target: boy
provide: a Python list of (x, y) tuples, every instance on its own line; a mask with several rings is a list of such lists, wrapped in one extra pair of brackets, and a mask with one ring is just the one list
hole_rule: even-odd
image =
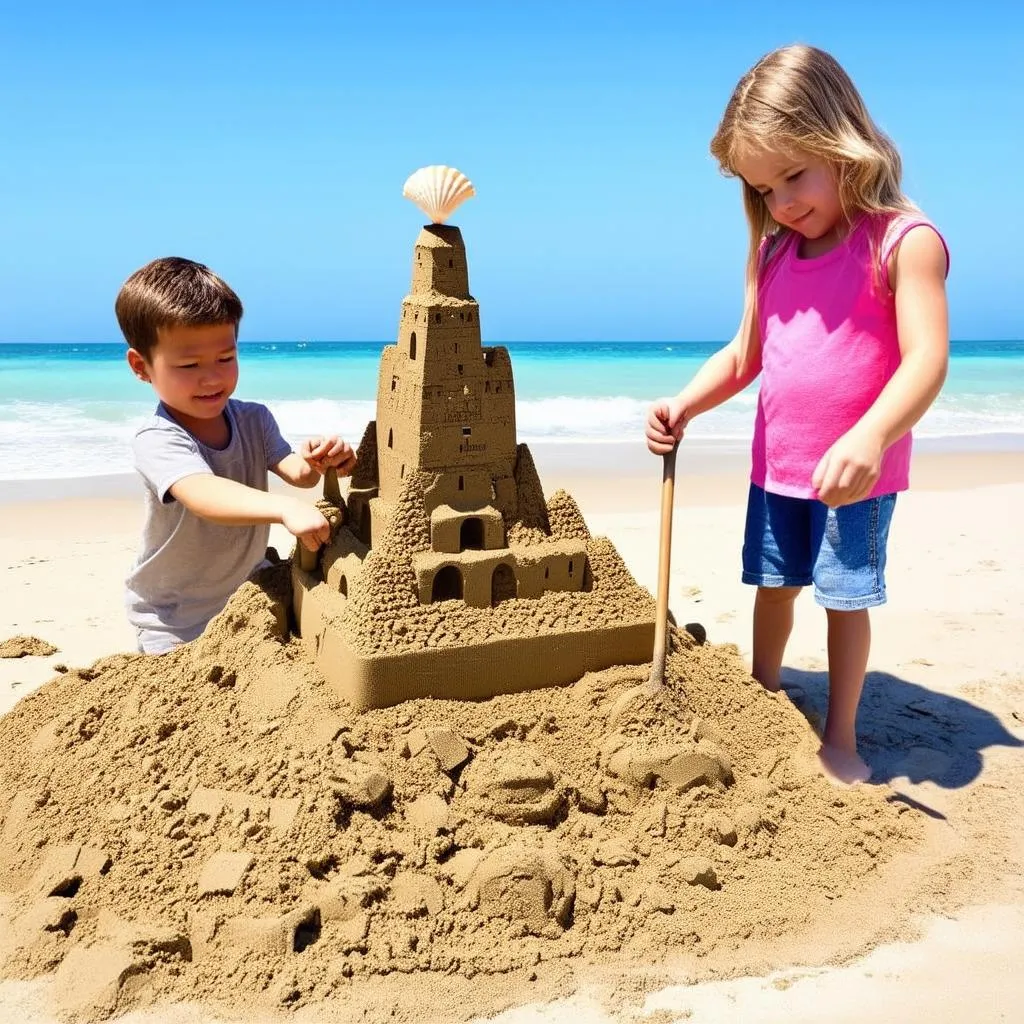
[(126, 581), (128, 618), (137, 630), (140, 651), (159, 655), (197, 637), (264, 557), (271, 523), (281, 523), (307, 548), (315, 552), (330, 536), (329, 524), (317, 508), (289, 496), (267, 493), (267, 470), (297, 487), (313, 487), (330, 466), (341, 475), (351, 474), (357, 457), (349, 445), (337, 437), (305, 441), (296, 454), (281, 435), (272, 415), (264, 405), (231, 399), (238, 380), (237, 332), (244, 308), (235, 292), (207, 267), (184, 258), (158, 258), (132, 274), (120, 289), (114, 308), (128, 346), (127, 361), (136, 377), (151, 384), (160, 401), (153, 416), (137, 430), (133, 445), (135, 465), (146, 485), (146, 516), (141, 549)]

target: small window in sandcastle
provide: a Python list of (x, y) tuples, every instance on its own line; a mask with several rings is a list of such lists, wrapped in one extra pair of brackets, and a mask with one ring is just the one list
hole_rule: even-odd
[(458, 490), (461, 491), (465, 490), (464, 483), (464, 476), (459, 475), (458, 480)]
[(495, 567), (492, 575), (491, 588), (491, 605), (495, 606), (503, 601), (517, 597), (517, 581), (513, 570), (509, 565), (502, 563)]
[(460, 550), (482, 550), (484, 546), (484, 528), (483, 521), (477, 517), (469, 517), (462, 522), (460, 529)]
[(485, 393), (490, 393), (491, 389), (491, 386), (490, 381), (486, 381), (485, 384)]
[(344, 597), (348, 598), (348, 588), (346, 576), (342, 575), (339, 579), (338, 586), (339, 593)]
[(584, 592), (592, 592), (594, 584), (593, 574), (590, 565), (589, 560), (585, 558), (583, 570), (581, 589)]
[(387, 445), (389, 448), (393, 448), (393, 428), (389, 428), (389, 432), (387, 441)]
[(449, 268), (453, 268), (454, 264), (452, 259), (448, 259), (448, 264)]
[(459, 345), (456, 341), (456, 343), (454, 343), (454, 353), (458, 355), (459, 349)]
[(571, 577), (574, 572), (574, 563), (572, 559), (570, 559), (568, 565), (568, 572)]
[(412, 361), (416, 359), (416, 352), (417, 342), (416, 333), (412, 332), (410, 336), (409, 351), (409, 357)]
[(432, 585), (431, 602), (435, 603), (450, 600), (460, 600), (463, 596), (463, 583), (462, 576), (457, 566), (448, 565), (441, 568), (435, 576)]
[(492, 367), (494, 362), (494, 352), (492, 348), (488, 350), (484, 350), (483, 355), (483, 359), (487, 367)]
[(458, 372), (461, 376), (464, 372), (464, 368), (463, 364), (458, 364), (457, 367)]
[(438, 312), (438, 314), (435, 314), (435, 322), (440, 322), (441, 320), (441, 316)]
[(473, 317), (472, 313), (468, 313), (467, 316), (467, 322), (471, 323), (473, 318)]
[(391, 391), (395, 391), (396, 389), (397, 382), (397, 378), (393, 376), (391, 380)]
[(550, 567), (545, 565), (544, 576), (545, 580), (550, 578)]
[(472, 433), (472, 428), (468, 426), (462, 426), (462, 435), (465, 437), (470, 437)]

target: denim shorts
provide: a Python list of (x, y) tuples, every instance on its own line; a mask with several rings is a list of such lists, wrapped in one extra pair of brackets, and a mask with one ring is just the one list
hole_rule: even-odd
[(776, 495), (750, 484), (742, 560), (742, 582), (763, 587), (800, 587), (814, 584), (816, 603), (830, 610), (858, 610), (886, 603), (885, 579), (886, 547), (896, 494), (886, 494), (834, 509), (817, 500)]

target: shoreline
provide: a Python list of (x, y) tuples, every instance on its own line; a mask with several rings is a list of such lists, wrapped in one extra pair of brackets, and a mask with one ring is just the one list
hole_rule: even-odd
[[(528, 445), (547, 495), (560, 488), (603, 512), (624, 505), (629, 509), (648, 506), (649, 501), (657, 502), (661, 476), (658, 460), (647, 451), (641, 440), (586, 444), (556, 442)], [(976, 438), (960, 438), (956, 444), (923, 439), (916, 441), (911, 474), (911, 490), (949, 490), (1024, 481), (1024, 435), (991, 435), (1000, 442), (976, 447)], [(706, 505), (745, 499), (749, 468), (748, 447), (743, 443), (694, 441), (683, 442), (677, 465), (677, 481), (682, 492), (678, 499), (688, 504)], [(91, 476), (0, 480), (0, 510), (7, 506), (75, 500), (139, 500), (143, 486), (134, 472)], [(629, 492), (609, 491), (608, 480), (629, 480)], [(271, 490), (290, 489), (275, 477), (271, 477)]]

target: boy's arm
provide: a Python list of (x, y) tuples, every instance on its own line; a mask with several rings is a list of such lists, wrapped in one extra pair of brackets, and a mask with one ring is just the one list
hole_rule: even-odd
[(649, 449), (656, 454), (667, 454), (682, 435), (686, 425), (696, 416), (718, 406), (744, 389), (757, 377), (761, 370), (760, 336), (753, 316), (746, 314), (739, 330), (731, 342), (707, 359), (687, 385), (673, 398), (658, 399), (652, 406), (648, 415), (646, 434)]
[(271, 467), (271, 471), (281, 479), (297, 487), (308, 488), (315, 486), (320, 480), (321, 476), (313, 466), (297, 453), (292, 452), (275, 465)]
[(819, 464), (812, 479), (820, 500), (834, 507), (861, 500), (869, 494), (880, 474), (882, 453), (916, 424), (938, 395), (947, 374), (949, 348), (946, 289), (947, 255), (939, 236), (930, 227), (915, 227), (904, 236), (895, 255), (892, 275), (901, 363), (878, 397), (858, 423), (832, 446)]
[(244, 526), (268, 523), (282, 523), (304, 546), (313, 551), (330, 540), (330, 525), (317, 508), (286, 495), (273, 494), (209, 473), (196, 473), (182, 478), (169, 487), (169, 493), (186, 508), (201, 518), (221, 525)]

